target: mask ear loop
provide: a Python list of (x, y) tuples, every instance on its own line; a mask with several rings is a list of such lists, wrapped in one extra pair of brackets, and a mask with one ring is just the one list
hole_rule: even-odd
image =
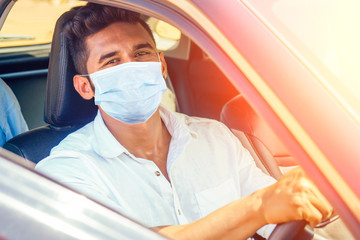
[(88, 81), (90, 85), (93, 92), (95, 93), (95, 87), (92, 80), (91, 79), (90, 74), (81, 74), (83, 75), (79, 75), (79, 76), (87, 78)]
[(96, 89), (94, 84), (90, 77), (90, 76), (89, 74), (87, 78), (89, 83), (91, 87), (93, 92), (94, 92), (94, 94)]
[[(158, 59), (161, 65), (162, 65), (161, 59), (160, 58), (158, 50), (157, 53)], [(163, 74), (163, 78), (166, 79), (166, 78)]]

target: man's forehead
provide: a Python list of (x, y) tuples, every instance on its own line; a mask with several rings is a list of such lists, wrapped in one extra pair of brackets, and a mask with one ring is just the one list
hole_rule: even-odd
[(119, 37), (121, 40), (121, 38), (132, 37), (140, 37), (148, 39), (149, 38), (151, 39), (150, 35), (145, 29), (139, 22), (134, 23), (120, 22), (115, 22), (106, 27), (105, 28), (90, 36), (88, 37), (93, 38), (97, 36), (105, 34), (109, 36)]
[(147, 42), (152, 46), (155, 47), (153, 40), (149, 34), (145, 29), (140, 23), (133, 23), (117, 22), (110, 25), (96, 33), (86, 38), (87, 47), (90, 51), (97, 47), (106, 48), (106, 44), (117, 44), (125, 46), (123, 47), (128, 47), (134, 45)]
[(152, 38), (149, 34), (141, 24), (137, 22), (137, 23), (116, 22), (111, 24), (105, 28), (94, 34), (86, 38), (86, 46), (88, 54), (87, 65), (89, 68), (89, 64), (93, 64), (100, 61), (103, 56), (109, 54), (125, 54), (140, 48), (149, 48), (156, 50), (156, 46)]

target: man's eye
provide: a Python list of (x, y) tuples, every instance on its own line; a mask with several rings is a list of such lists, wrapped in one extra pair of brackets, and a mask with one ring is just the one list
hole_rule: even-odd
[(136, 57), (140, 57), (145, 56), (150, 54), (150, 52), (146, 51), (140, 51), (136, 53), (135, 56)]
[(157, 54), (155, 52), (149, 51), (140, 51), (136, 53), (134, 57), (136, 61), (156, 61), (157, 59)]
[(118, 59), (112, 59), (108, 61), (107, 61), (105, 65), (108, 65), (115, 64), (121, 61)]

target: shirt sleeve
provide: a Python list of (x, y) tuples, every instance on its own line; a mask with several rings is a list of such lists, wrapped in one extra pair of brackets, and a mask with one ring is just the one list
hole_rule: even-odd
[[(263, 172), (261, 169), (256, 166), (256, 164), (248, 150), (243, 147), (241, 143), (235, 135), (231, 134), (234, 142), (235, 142), (235, 146), (238, 156), (238, 170), (240, 186), (241, 193), (241, 197), (245, 197), (262, 188), (268, 187), (276, 182), (276, 179)], [(265, 238), (268, 238), (274, 229), (276, 225), (272, 224), (264, 226), (257, 231), (257, 235), (258, 234)]]
[(239, 140), (236, 136), (232, 134), (230, 130), (229, 131), (230, 137), (232, 141), (234, 150), (237, 157), (237, 165), (240, 187), (241, 197), (247, 196), (259, 189), (266, 187), (275, 183), (277, 181), (272, 177), (265, 173), (259, 168), (257, 167), (255, 162), (248, 150), (244, 148)]

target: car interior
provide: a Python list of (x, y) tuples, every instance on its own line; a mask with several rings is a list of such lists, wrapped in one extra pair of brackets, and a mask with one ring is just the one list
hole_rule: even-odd
[[(51, 148), (55, 146), (70, 133), (81, 127), (92, 120), (96, 114), (97, 108), (92, 101), (84, 101), (75, 90), (72, 84), (72, 78), (76, 72), (68, 52), (66, 41), (63, 31), (63, 24), (73, 15), (69, 11), (60, 17), (55, 27), (49, 58), (23, 55), (12, 60), (5, 56), (0, 58), (0, 67), (3, 73), (2, 77), (18, 97), (24, 116), (28, 123), (30, 130), (9, 140), (3, 147), (35, 163), (49, 155)], [(203, 50), (183, 35), (181, 41), (188, 51), (188, 59), (178, 57), (170, 51), (165, 53), (170, 78), (167, 79), (168, 88), (175, 93), (177, 104), (177, 111), (190, 115), (210, 118), (224, 122), (235, 134), (252, 155), (261, 169), (274, 177), (279, 178), (286, 167), (298, 165), (276, 135), (262, 118), (251, 107), (244, 98)]]

